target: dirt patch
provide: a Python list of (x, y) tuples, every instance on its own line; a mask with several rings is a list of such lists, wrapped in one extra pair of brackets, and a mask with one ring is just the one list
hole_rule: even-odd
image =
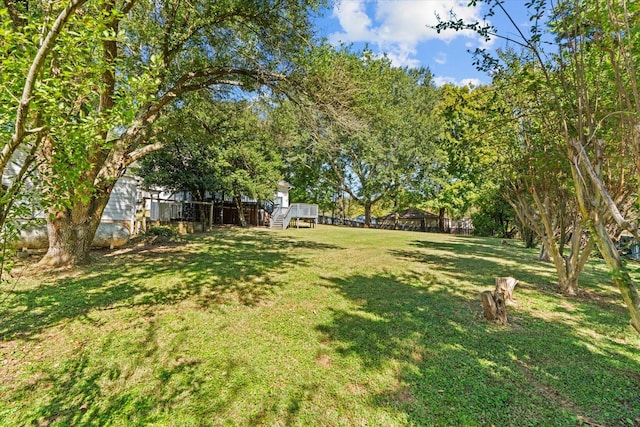
[(325, 354), (321, 354), (316, 357), (316, 363), (317, 363), (321, 366), (327, 368), (331, 367), (332, 363), (331, 358), (329, 355)]
[(351, 393), (355, 395), (362, 395), (366, 393), (366, 389), (363, 385), (359, 384), (349, 383), (347, 386), (347, 390)]

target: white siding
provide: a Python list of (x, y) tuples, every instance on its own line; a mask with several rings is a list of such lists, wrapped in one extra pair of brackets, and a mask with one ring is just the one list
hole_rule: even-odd
[(289, 208), (289, 192), (290, 188), (293, 188), (289, 184), (284, 181), (280, 181), (278, 184), (275, 199), (276, 204), (278, 204), (284, 209)]
[(132, 230), (135, 221), (136, 205), (137, 185), (136, 180), (128, 176), (124, 176), (117, 181), (113, 189), (108, 202), (104, 210), (102, 217), (102, 222), (124, 222), (129, 223)]

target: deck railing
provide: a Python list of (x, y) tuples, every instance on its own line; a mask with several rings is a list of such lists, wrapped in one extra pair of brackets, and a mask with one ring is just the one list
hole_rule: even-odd
[(318, 214), (318, 206), (314, 204), (295, 203), (290, 206), (291, 216), (293, 218), (309, 219), (313, 219), (317, 220)]
[(318, 213), (318, 206), (313, 204), (295, 203), (289, 206), (284, 212), (279, 208), (273, 212), (273, 217), (277, 219), (277, 215), (283, 215), (282, 229), (286, 229), (289, 225), (292, 219), (301, 220), (299, 219), (312, 220), (314, 224), (317, 223)]

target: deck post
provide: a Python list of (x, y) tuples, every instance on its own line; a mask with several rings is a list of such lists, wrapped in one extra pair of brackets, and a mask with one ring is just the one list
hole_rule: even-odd
[(214, 206), (213, 198), (210, 206), (209, 223), (209, 229), (211, 230), (213, 227)]

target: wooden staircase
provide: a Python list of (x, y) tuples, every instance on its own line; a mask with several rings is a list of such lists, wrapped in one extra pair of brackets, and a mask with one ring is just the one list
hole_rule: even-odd
[(272, 228), (279, 229), (283, 229), (284, 216), (282, 214), (278, 214), (276, 217), (272, 217), (271, 220), (270, 227)]
[(270, 227), (276, 229), (285, 229), (289, 226), (292, 219), (295, 220), (297, 226), (299, 219), (312, 221), (313, 224), (317, 223), (318, 211), (318, 206), (316, 205), (299, 203), (295, 203), (283, 209), (278, 206), (275, 208), (271, 216)]

